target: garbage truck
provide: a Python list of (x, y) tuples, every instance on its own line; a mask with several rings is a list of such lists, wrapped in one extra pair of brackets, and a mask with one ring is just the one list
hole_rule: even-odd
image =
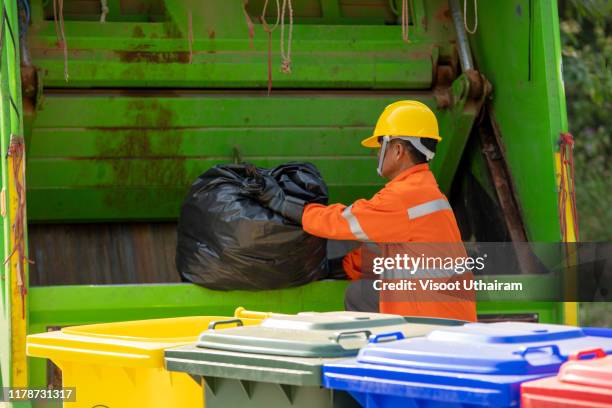
[[(275, 0), (1, 0), (1, 103), (0, 118), (2, 181), (0, 197), (3, 231), (1, 243), (4, 259), (0, 282), (0, 369), (2, 386), (45, 387), (58, 379), (55, 370), (42, 359), (25, 357), (25, 335), (72, 325), (190, 315), (224, 315), (240, 305), (250, 309), (283, 312), (342, 310), (346, 280), (324, 280), (293, 288), (262, 291), (216, 291), (181, 282), (174, 264), (177, 216), (191, 182), (215, 164), (247, 162), (267, 168), (293, 160), (315, 163), (328, 184), (331, 202), (349, 203), (375, 193), (385, 181), (376, 174), (376, 153), (359, 146), (386, 105), (405, 98), (423, 102), (437, 114), (443, 139), (431, 167), (454, 209), (465, 241), (506, 242), (575, 242), (576, 220), (571, 169), (565, 157), (569, 142), (562, 73), (557, 2), (553, 0)], [(510, 300), (488, 292), (479, 293), (478, 314), (481, 321), (514, 320), (577, 324), (577, 303), (533, 301), (527, 295)], [(546, 286), (546, 276), (515, 276), (526, 282), (536, 278)]]

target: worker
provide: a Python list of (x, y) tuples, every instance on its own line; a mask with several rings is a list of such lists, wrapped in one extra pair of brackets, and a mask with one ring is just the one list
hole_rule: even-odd
[[(426, 105), (417, 101), (407, 100), (393, 103), (385, 108), (376, 125), (373, 135), (360, 142), (367, 148), (379, 148), (377, 174), (390, 180), (384, 187), (370, 199), (359, 199), (349, 206), (341, 204), (325, 205), (305, 202), (285, 195), (272, 178), (266, 179), (266, 186), (260, 200), (262, 204), (301, 225), (306, 232), (319, 237), (336, 240), (355, 240), (367, 243), (458, 243), (463, 248), (460, 234), (452, 209), (429, 168), (428, 161), (434, 157), (437, 143), (441, 140), (435, 115)], [(365, 248), (361, 246), (344, 256), (343, 267), (349, 278), (353, 280), (346, 291), (345, 302), (346, 310), (376, 311), (414, 316), (425, 316), (475, 321), (476, 313), (473, 293), (464, 298), (447, 301), (414, 301), (409, 298), (386, 301), (372, 286), (372, 281), (363, 279), (362, 265)], [(463, 275), (468, 279), (472, 275)]]

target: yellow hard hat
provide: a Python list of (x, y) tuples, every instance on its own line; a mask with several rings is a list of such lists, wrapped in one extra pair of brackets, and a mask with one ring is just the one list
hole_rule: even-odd
[(424, 104), (420, 102), (411, 100), (405, 100), (392, 103), (387, 106), (379, 118), (374, 131), (373, 135), (363, 140), (361, 144), (366, 147), (377, 148), (381, 146), (378, 140), (379, 137), (388, 136), (391, 138), (398, 137), (413, 137), (433, 139), (437, 141), (442, 141), (438, 129), (438, 123), (434, 113)]

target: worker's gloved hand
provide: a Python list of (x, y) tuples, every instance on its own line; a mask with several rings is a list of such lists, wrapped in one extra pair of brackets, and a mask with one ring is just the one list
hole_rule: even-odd
[(273, 177), (269, 176), (263, 176), (264, 182), (263, 189), (257, 194), (255, 196), (259, 203), (275, 212), (280, 214), (297, 224), (301, 225), (302, 215), (306, 201), (286, 195)]

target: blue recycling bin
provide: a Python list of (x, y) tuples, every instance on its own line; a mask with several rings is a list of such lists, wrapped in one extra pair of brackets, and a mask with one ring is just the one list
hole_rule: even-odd
[(589, 335), (580, 328), (568, 326), (528, 323), (503, 322), (490, 324), (476, 323), (436, 330), (424, 337), (403, 340), (401, 332), (374, 336), (355, 358), (324, 365), (323, 370), (323, 386), (333, 389), (347, 391), (365, 408), (388, 408), (392, 407), (417, 408), (518, 407), (520, 402), (520, 383), (556, 374), (561, 364), (572, 354), (586, 349), (601, 348), (612, 354), (612, 329), (600, 329)]

